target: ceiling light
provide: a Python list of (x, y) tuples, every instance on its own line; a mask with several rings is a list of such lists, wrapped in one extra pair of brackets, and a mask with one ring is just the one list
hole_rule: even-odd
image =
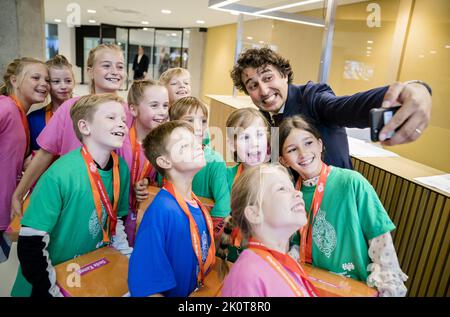
[(430, 50), (430, 52), (428, 53), (432, 54), (436, 54), (437, 53), (436, 50)]
[(365, 49), (370, 50), (373, 48), (369, 46)]
[(63, 21), (60, 19), (54, 19), (54, 22), (59, 23)]
[(368, 40), (367, 43), (369, 44), (373, 44), (373, 41), (372, 40)]
[(91, 20), (93, 19), (87, 21), (90, 23), (96, 23), (96, 20)]
[(264, 41), (259, 41), (260, 44), (264, 44)]
[(426, 56), (422, 54), (421, 54), (417, 56), (420, 58), (424, 58)]
[(149, 23), (148, 21), (142, 21), (141, 24), (146, 25), (150, 24)]
[(196, 20), (196, 23), (199, 24), (203, 24), (206, 22), (202, 20)]
[(216, 4), (210, 6), (208, 7), (214, 9), (219, 8), (225, 6), (226, 6), (235, 2), (241, 1), (239, 0), (224, 0), (224, 1), (216, 3)]
[(97, 13), (96, 12), (96, 10), (91, 9), (87, 9), (87, 12), (93, 14)]
[[(231, 9), (229, 5), (240, 0), (229, 0), (225, 1), (215, 0), (209, 0), (209, 3), (215, 3), (209, 6), (209, 8), (232, 13), (237, 11), (241, 14), (260, 17), (264, 18), (273, 19), (289, 22), (314, 26), (319, 27), (324, 27), (325, 23), (319, 19), (309, 19), (309, 18), (305, 20), (296, 18), (291, 18), (287, 15), (282, 15), (280, 16), (276, 14), (261, 14), (261, 12), (265, 12), (268, 10), (262, 10), (258, 12), (250, 12), (243, 10), (235, 8)], [(319, 1), (315, 0), (313, 1)]]
[(248, 41), (249, 40), (253, 40), (253, 37), (249, 36), (247, 36)]
[(167, 9), (163, 9), (162, 11), (161, 9), (161, 13), (166, 14), (171, 14), (172, 12), (172, 11)]
[(450, 48), (450, 45), (445, 45), (445, 48), (448, 49)]
[(297, 2), (296, 3), (280, 6), (262, 10), (255, 12), (255, 14), (261, 14), (269, 12), (278, 11), (294, 7), (299, 6), (305, 5), (318, 2), (322, 2), (324, 0), (311, 0), (307, 1)]

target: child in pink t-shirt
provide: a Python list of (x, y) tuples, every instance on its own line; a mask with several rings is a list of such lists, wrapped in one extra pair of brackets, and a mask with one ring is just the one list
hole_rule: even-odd
[(33, 103), (43, 103), (50, 89), (48, 71), (44, 62), (30, 58), (16, 59), (7, 66), (7, 70), (4, 76), (4, 82), (0, 87), (0, 170), (2, 174), (2, 179), (0, 185), (0, 263), (8, 259), (10, 243), (4, 240), (4, 232), (10, 223), (11, 217), (11, 197), (22, 174), (23, 163), (25, 156), (29, 153), (30, 134), (26, 114)]
[[(247, 247), (241, 254), (225, 278), (222, 290), (222, 296), (229, 297), (316, 297), (317, 293), (299, 263), (288, 255), (290, 236), (307, 223), (306, 214), (301, 192), (295, 190), (291, 179), (286, 169), (280, 165), (261, 164), (244, 170), (233, 186), (231, 201), (233, 223), (238, 225)], [(228, 221), (220, 242), (222, 261), (220, 268), (221, 277), (229, 271), (226, 260), (227, 247), (231, 239), (230, 221)]]
[(139, 188), (147, 188), (148, 185), (156, 182), (156, 169), (153, 168), (145, 156), (144, 150), (141, 144), (148, 133), (162, 123), (167, 121), (169, 117), (168, 111), (169, 105), (168, 91), (163, 85), (156, 81), (152, 80), (139, 80), (134, 82), (129, 91), (128, 96), (128, 103), (130, 112), (134, 119), (130, 129), (129, 135), (124, 141), (122, 148), (115, 150), (126, 162), (130, 170), (131, 175), (130, 180), (130, 191), (129, 210), (125, 225), (125, 230), (130, 246), (134, 245), (136, 230), (136, 222), (139, 202), (146, 198), (136, 194), (134, 190), (135, 186)]
[[(12, 197), (12, 208), (15, 213), (20, 215), (23, 198), (31, 187), (56, 158), (82, 145), (76, 136), (70, 116), (70, 109), (80, 97), (76, 97), (70, 99), (63, 103), (53, 115), (51, 119), (37, 139), (37, 142), (40, 147), (30, 164)], [(88, 73), (91, 79), (90, 87), (91, 93), (117, 93), (126, 77), (124, 57), (122, 50), (119, 46), (112, 44), (101, 44), (90, 51), (87, 62)], [(131, 124), (131, 116), (127, 116), (127, 125)], [(124, 105), (127, 114), (127, 105)]]

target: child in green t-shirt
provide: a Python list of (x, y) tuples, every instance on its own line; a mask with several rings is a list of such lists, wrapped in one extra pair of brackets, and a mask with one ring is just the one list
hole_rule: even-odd
[(71, 109), (71, 116), (76, 134), (83, 145), (58, 159), (43, 175), (38, 182), (31, 196), (29, 205), (21, 222), (22, 226), (18, 242), (19, 272), (12, 292), (12, 296), (37, 296), (41, 297), (62, 296), (61, 291), (56, 284), (55, 265), (92, 251), (105, 245), (110, 244), (125, 255), (130, 255), (132, 250), (128, 245), (121, 217), (126, 216), (128, 211), (129, 171), (126, 163), (112, 151), (121, 146), (128, 130), (125, 123), (126, 117), (121, 98), (111, 93), (83, 96)]
[[(227, 178), (230, 194), (233, 186), (243, 171), (253, 166), (257, 166), (270, 160), (270, 148), (269, 143), (270, 135), (269, 130), (270, 126), (268, 122), (261, 112), (254, 108), (247, 107), (235, 110), (229, 116), (226, 123), (227, 131), (227, 145), (230, 147), (233, 160), (237, 165), (227, 167)], [(218, 255), (223, 258), (226, 254), (227, 261), (235, 262), (239, 254), (242, 250), (241, 246), (240, 248), (242, 236), (239, 229), (236, 227), (230, 232), (232, 241), (227, 250), (218, 247)], [(228, 217), (225, 221), (225, 230), (229, 231), (232, 226)]]
[(238, 164), (227, 168), (227, 176), (230, 193), (234, 183), (244, 169), (262, 164), (270, 159), (270, 152), (269, 139), (270, 135), (269, 130), (270, 126), (268, 122), (261, 112), (254, 108), (247, 107), (233, 111), (228, 118), (226, 123), (227, 131), (227, 143), (231, 149), (233, 160)]
[(295, 187), (302, 191), (308, 216), (308, 224), (300, 229), (300, 249), (291, 249), (291, 254), (300, 258), (301, 262), (311, 263), (315, 266), (365, 282), (370, 286), (378, 289), (380, 296), (405, 296), (407, 291), (404, 282), (407, 278), (400, 268), (390, 232), (395, 228), (372, 186), (362, 175), (354, 171), (326, 165), (322, 160), (323, 144), (319, 134), (312, 126), (299, 115), (283, 120), (280, 126), (280, 162), (300, 174)]

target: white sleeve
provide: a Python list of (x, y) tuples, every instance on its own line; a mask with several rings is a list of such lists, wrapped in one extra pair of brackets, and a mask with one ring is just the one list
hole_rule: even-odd
[(116, 226), (116, 233), (112, 238), (112, 246), (123, 254), (127, 256), (128, 258), (130, 257), (133, 250), (133, 248), (129, 246), (122, 219), (118, 219)]
[(369, 241), (369, 256), (373, 263), (369, 264), (367, 268), (368, 271), (372, 272), (367, 279), (367, 284), (372, 287), (377, 287), (380, 297), (405, 297), (407, 290), (404, 283), (408, 278), (408, 276), (402, 272), (398, 260), (390, 232), (388, 232)]
[(300, 257), (300, 252), (299, 245), (295, 245), (295, 243), (288, 252), (288, 255), (292, 257), (294, 260), (299, 261)]

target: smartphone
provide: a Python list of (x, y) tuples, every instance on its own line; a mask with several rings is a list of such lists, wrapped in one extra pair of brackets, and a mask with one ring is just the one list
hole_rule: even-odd
[[(402, 106), (397, 106), (390, 108), (377, 108), (370, 110), (370, 127), (371, 141), (375, 142), (379, 141), (379, 133), (382, 129), (392, 118), (395, 114), (400, 108)], [(386, 138), (386, 140), (393, 136), (394, 132), (391, 132)]]

